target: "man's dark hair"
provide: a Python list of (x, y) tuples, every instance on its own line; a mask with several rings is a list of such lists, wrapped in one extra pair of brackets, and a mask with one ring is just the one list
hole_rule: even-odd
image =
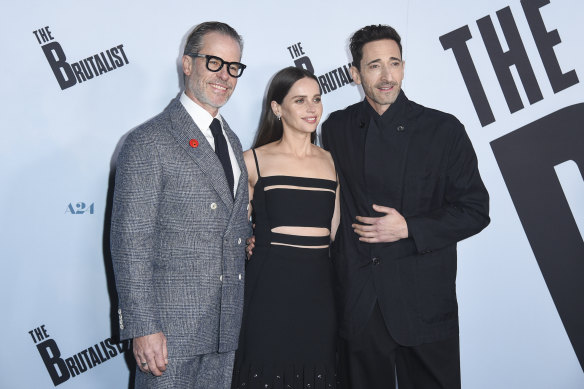
[[(243, 39), (232, 27), (225, 23), (213, 21), (202, 23), (196, 26), (188, 37), (185, 47), (184, 52), (185, 55), (192, 53), (199, 53), (202, 46), (202, 40), (205, 35), (212, 32), (217, 32), (231, 37), (237, 42), (240, 48), (240, 51), (243, 51)], [(206, 55), (210, 53), (202, 53)]]
[(362, 28), (354, 33), (350, 40), (350, 44), (349, 46), (353, 59), (353, 65), (360, 71), (360, 65), (363, 55), (363, 46), (367, 43), (374, 41), (385, 39), (394, 40), (398, 45), (401, 57), (402, 53), (401, 38), (395, 29), (387, 25), (383, 25), (370, 25)]

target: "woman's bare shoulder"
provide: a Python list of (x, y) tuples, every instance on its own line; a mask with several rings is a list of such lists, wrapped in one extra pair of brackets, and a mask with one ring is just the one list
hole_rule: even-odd
[(315, 154), (317, 157), (327, 161), (331, 163), (333, 163), (333, 161), (332, 156), (330, 152), (316, 145), (313, 145)]
[(319, 164), (314, 166), (321, 166), (322, 168), (321, 172), (329, 178), (331, 179), (335, 179), (336, 175), (334, 162), (331, 153), (323, 149), (318, 146), (314, 145), (314, 154)]
[(249, 149), (243, 152), (243, 157), (246, 164), (246, 165), (250, 162), (254, 162), (254, 160), (253, 149)]

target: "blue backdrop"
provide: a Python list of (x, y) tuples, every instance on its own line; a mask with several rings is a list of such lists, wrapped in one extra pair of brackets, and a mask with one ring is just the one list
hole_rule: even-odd
[(107, 237), (112, 165), (117, 146), (125, 133), (160, 112), (181, 89), (180, 55), (188, 30), (204, 20), (225, 20), (246, 39), (242, 61), (248, 66), (223, 114), (248, 149), (255, 134), (267, 82), (279, 68), (294, 65), (312, 67), (323, 88), (324, 117), (364, 97), (360, 88), (339, 76), (351, 62), (346, 43), (353, 32), (366, 24), (392, 24), (403, 36), (405, 67), (404, 89), (412, 100), (456, 115), (465, 125), (477, 153), (482, 176), (491, 195), (491, 224), (484, 232), (459, 244), (458, 296), (460, 308), (463, 387), (475, 389), (508, 388), (584, 388), (584, 136), (582, 22), (584, 3), (576, 0), (538, 0), (440, 1), (406, 0), (355, 2), (286, 2), (105, 1), (88, 3), (65, 0), (52, 2), (30, 0), (4, 5), (0, 20), (1, 71), (0, 202), (2, 265), (0, 280), (4, 314), (0, 324), (4, 339), (0, 359), (2, 388), (51, 388), (55, 382), (64, 388), (127, 388), (130, 373), (123, 355), (128, 346), (112, 340), (117, 321)]

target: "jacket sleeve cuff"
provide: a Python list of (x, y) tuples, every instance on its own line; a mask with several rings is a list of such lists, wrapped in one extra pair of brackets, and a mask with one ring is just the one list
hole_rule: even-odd
[(118, 309), (118, 326), (120, 333), (120, 340), (132, 339), (138, 337), (161, 332), (162, 328), (158, 320), (152, 319), (144, 319), (140, 321), (132, 320), (132, 315), (123, 312), (122, 309)]

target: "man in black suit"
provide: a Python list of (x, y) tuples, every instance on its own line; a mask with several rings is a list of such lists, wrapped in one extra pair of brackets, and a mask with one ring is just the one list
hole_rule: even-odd
[(404, 72), (400, 36), (389, 25), (366, 26), (353, 35), (350, 45), (353, 61), (351, 71), (355, 84), (361, 84), (367, 98), (363, 101), (331, 114), (322, 127), (323, 146), (332, 153), (339, 176), (341, 191), (341, 223), (333, 248), (338, 275), (343, 359), (347, 364), (345, 381), (354, 389), (395, 388), (396, 376), (400, 389), (417, 388), (460, 388), (460, 367), (456, 292), (457, 242), (477, 233), (488, 225), (488, 194), (479, 174), (475, 152), (462, 124), (452, 115), (424, 107), (407, 99), (401, 87)]

